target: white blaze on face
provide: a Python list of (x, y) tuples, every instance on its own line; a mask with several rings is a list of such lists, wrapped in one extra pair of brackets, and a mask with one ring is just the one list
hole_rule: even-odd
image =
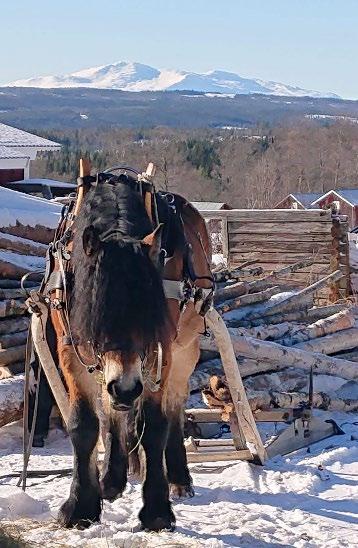
[(113, 381), (119, 381), (121, 385), (121, 389), (124, 391), (130, 390), (134, 388), (138, 380), (142, 382), (141, 360), (137, 354), (133, 355), (133, 360), (123, 363), (121, 359), (120, 353), (110, 351), (112, 352), (106, 352), (103, 358), (104, 362), (104, 372), (105, 382), (107, 386)]

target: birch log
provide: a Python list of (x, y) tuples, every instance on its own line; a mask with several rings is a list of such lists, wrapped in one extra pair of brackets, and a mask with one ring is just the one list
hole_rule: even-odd
[(275, 286), (259, 292), (248, 294), (242, 296), (235, 299), (229, 301), (217, 307), (217, 311), (221, 314), (234, 310), (240, 307), (263, 302), (268, 300), (275, 294), (279, 293), (281, 290), (279, 286)]
[[(285, 322), (281, 324), (249, 328), (228, 328), (229, 332), (231, 336), (247, 336), (256, 338), (262, 340), (266, 340), (268, 339), (273, 340), (281, 338), (287, 333), (294, 328), (298, 328), (297, 324), (293, 324), (289, 322)], [(200, 349), (203, 351), (213, 352), (217, 351), (217, 347), (214, 336), (211, 332), (209, 336), (200, 336)]]
[(314, 339), (296, 344), (292, 348), (305, 350), (311, 352), (317, 352), (328, 355), (342, 351), (351, 349), (356, 347), (358, 343), (358, 327), (349, 329)]
[(18, 420), (22, 417), (23, 395), (23, 379), (13, 378), (2, 380), (0, 384), (0, 427), (1, 427), (11, 422)]
[[(8, 279), (4, 279), (0, 278), (0, 288), (3, 289), (17, 289), (21, 288), (21, 282), (20, 280)], [(26, 280), (24, 284), (25, 288), (33, 288), (39, 285), (38, 282), (35, 282), (30, 280)]]
[(271, 316), (262, 317), (255, 320), (245, 320), (247, 319), (239, 320), (234, 319), (225, 321), (229, 327), (256, 327), (260, 326), (282, 324), (280, 323), (289, 322), (312, 321), (334, 314), (347, 308), (346, 304), (335, 304), (326, 306), (312, 308), (307, 310), (305, 309), (287, 313), (276, 314)]
[[(343, 273), (339, 270), (336, 271), (296, 293), (288, 297), (282, 301), (274, 304), (267, 310), (266, 315), (272, 315), (289, 311), (293, 310), (297, 306), (299, 306), (302, 301), (308, 297), (312, 297), (315, 292), (324, 287), (337, 281), (343, 277)], [(260, 317), (257, 312), (253, 312), (247, 316), (248, 320), (252, 319), (256, 319)]]
[(5, 366), (12, 363), (22, 360), (25, 358), (25, 353), (26, 345), (21, 345), (15, 347), (9, 348), (2, 350), (0, 350), (0, 366)]
[(21, 331), (17, 333), (13, 333), (6, 335), (0, 335), (0, 350), (6, 349), (9, 348), (23, 344), (25, 344), (27, 339), (27, 331)]
[(0, 248), (12, 251), (15, 251), (21, 254), (28, 255), (39, 256), (46, 257), (47, 245), (27, 239), (7, 234), (0, 231)]
[(0, 298), (1, 300), (14, 299), (24, 299), (25, 295), (21, 288), (12, 288), (8, 289), (0, 288)]
[(18, 332), (27, 330), (29, 323), (29, 318), (22, 316), (8, 319), (0, 319), (0, 335), (4, 335)]
[(292, 347), (285, 347), (274, 342), (262, 341), (249, 337), (232, 337), (232, 343), (236, 355), (242, 357), (249, 358), (257, 365), (253, 368), (251, 363), (250, 372), (246, 371), (242, 371), (242, 375), (253, 374), (259, 373), (265, 371), (290, 367), (295, 367), (309, 371), (312, 367), (314, 372), (338, 376), (345, 379), (354, 380), (358, 378), (358, 368), (357, 363), (346, 360), (342, 360), (321, 354), (309, 352), (304, 350)]
[(325, 318), (321, 319), (305, 327), (302, 327), (294, 332), (293, 334), (289, 334), (277, 342), (286, 346), (291, 346), (295, 344), (341, 331), (351, 328), (355, 325), (355, 316), (353, 310), (347, 309)]
[(230, 280), (236, 280), (238, 281), (245, 277), (258, 276), (263, 273), (263, 267), (256, 267), (254, 268), (247, 268), (245, 269), (241, 268), (232, 270), (224, 269), (217, 272), (214, 271), (213, 273), (215, 281), (218, 283)]
[(274, 283), (278, 281), (279, 277), (283, 275), (295, 272), (313, 264), (313, 260), (309, 259), (308, 260), (299, 262), (285, 267), (277, 271), (270, 273), (269, 275), (262, 279), (250, 282), (239, 282), (230, 286), (218, 290), (215, 295), (214, 300), (215, 304), (219, 304), (227, 300), (241, 296), (251, 292), (259, 292), (271, 287)]
[[(308, 402), (308, 394), (301, 392), (288, 392), (262, 391), (255, 392), (255, 391), (248, 390), (247, 392), (250, 405), (252, 412), (259, 409), (282, 408), (290, 408), (299, 407)], [(313, 393), (313, 399), (312, 404), (314, 408), (325, 410), (348, 412), (357, 411), (358, 409), (358, 400), (354, 399), (342, 399), (337, 397), (333, 397), (323, 392)]]

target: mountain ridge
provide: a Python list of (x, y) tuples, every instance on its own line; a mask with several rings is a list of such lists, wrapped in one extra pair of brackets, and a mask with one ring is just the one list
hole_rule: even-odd
[(43, 76), (17, 80), (6, 84), (10, 87), (30, 87), (50, 89), (57, 88), (71, 88), (84, 87), (98, 89), (112, 89), (135, 92), (146, 91), (182, 91), (189, 90), (210, 93), (218, 93), (224, 95), (255, 94), (300, 97), (329, 98), (340, 98), (337, 94), (304, 89), (299, 87), (276, 82), (252, 78), (245, 78), (234, 72), (217, 69), (202, 73), (190, 71), (171, 69), (160, 69), (137, 62), (121, 61), (114, 63), (92, 67), (63, 75)]

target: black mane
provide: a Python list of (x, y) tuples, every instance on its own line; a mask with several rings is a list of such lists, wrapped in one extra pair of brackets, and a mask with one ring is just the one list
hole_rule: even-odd
[[(151, 343), (163, 340), (168, 322), (167, 306), (163, 290), (161, 275), (149, 256), (147, 247), (137, 243), (154, 230), (145, 209), (141, 195), (132, 188), (132, 179), (122, 176), (117, 178), (115, 184), (108, 182), (101, 182), (95, 187), (89, 190), (85, 197), (75, 224), (75, 232), (72, 257), (71, 261), (74, 269), (74, 285), (72, 294), (70, 315), (73, 332), (79, 344), (94, 343), (98, 345), (99, 350), (119, 350), (128, 352), (136, 350), (142, 350)], [(85, 252), (82, 239), (86, 228), (93, 226), (101, 241), (99, 249), (88, 256)], [(160, 210), (167, 215), (171, 214), (165, 204), (161, 200)], [(109, 230), (112, 234), (107, 240), (106, 236)]]

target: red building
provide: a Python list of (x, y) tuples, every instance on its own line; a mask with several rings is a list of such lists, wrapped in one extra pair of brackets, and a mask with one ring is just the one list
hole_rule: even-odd
[(0, 123), (0, 185), (9, 182), (24, 180), (30, 178), (30, 167), (31, 163), (36, 157), (39, 152), (59, 151), (62, 148), (60, 144), (8, 125)]
[(336, 190), (332, 190), (322, 195), (314, 201), (312, 202), (311, 207), (325, 209), (331, 209), (337, 213), (348, 216), (349, 227), (352, 229), (358, 226), (358, 189), (338, 189)]
[(318, 199), (321, 195), (320, 193), (302, 193), (296, 192), (298, 193), (292, 193), (288, 195), (274, 206), (275, 209), (305, 209), (312, 208), (311, 204), (314, 200)]

